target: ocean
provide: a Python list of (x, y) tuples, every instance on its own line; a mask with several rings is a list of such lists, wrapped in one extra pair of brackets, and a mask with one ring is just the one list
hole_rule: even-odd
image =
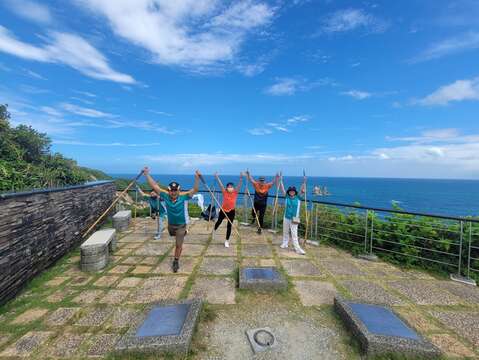
[[(369, 207), (392, 209), (394, 202), (404, 210), (408, 211), (450, 216), (479, 216), (479, 180), (452, 180), (418, 179), (370, 178), (315, 177), (308, 177), (308, 199), (314, 199), (347, 204), (358, 204)], [(194, 179), (193, 175), (152, 175), (156, 180), (165, 185), (174, 180), (180, 183), (183, 189), (189, 189), (193, 184)], [(299, 189), (302, 181), (301, 177), (284, 176), (283, 181), (286, 188), (292, 184)], [(312, 191), (315, 184), (321, 187), (326, 186), (330, 195), (326, 196), (314, 196)], [(221, 179), (224, 185), (230, 181), (237, 183), (239, 176), (223, 175)], [(204, 175), (205, 181), (212, 187), (218, 188), (212, 175)], [(130, 179), (134, 178), (135, 174), (112, 174), (111, 177)], [(275, 195), (277, 189), (273, 187), (270, 191), (270, 195)], [(200, 190), (207, 190), (202, 184)], [(266, 177), (267, 182), (273, 177)], [(147, 181), (141, 177), (140, 182)], [(253, 192), (251, 183), (249, 189)]]

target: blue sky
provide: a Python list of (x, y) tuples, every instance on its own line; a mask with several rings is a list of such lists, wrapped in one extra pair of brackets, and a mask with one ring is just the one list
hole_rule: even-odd
[(0, 5), (0, 102), (9, 104), (14, 124), (25, 123), (49, 134), (53, 140), (53, 149), (75, 159), (81, 164), (114, 173), (133, 173), (147, 163), (154, 173), (190, 173), (197, 167), (207, 174), (216, 171), (233, 174), (247, 167), (256, 173), (271, 174), (279, 170), (288, 175), (300, 175), (304, 167), (310, 175), (448, 178), (479, 178), (479, 2), (475, 0), (342, 1), (338, 0), (248, 0), (228, 1), (206, 0), (83, 0), (59, 1), (1, 0)]

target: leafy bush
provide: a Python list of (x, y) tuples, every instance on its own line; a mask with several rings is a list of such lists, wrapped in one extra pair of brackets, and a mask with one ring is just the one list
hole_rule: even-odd
[(100, 171), (78, 166), (74, 160), (66, 158), (58, 153), (51, 153), (51, 140), (46, 134), (41, 133), (29, 126), (21, 125), (13, 128), (10, 124), (11, 117), (6, 105), (0, 105), (0, 192), (9, 191), (16, 191), (35, 188), (40, 188), (79, 184), (91, 180), (110, 179), (107, 175)]

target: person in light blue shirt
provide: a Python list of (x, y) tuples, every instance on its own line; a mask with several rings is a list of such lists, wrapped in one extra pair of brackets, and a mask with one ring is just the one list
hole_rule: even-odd
[(180, 185), (174, 181), (168, 185), (168, 190), (162, 189), (150, 175), (148, 167), (144, 167), (143, 172), (149, 184), (156, 193), (160, 194), (160, 200), (164, 202), (167, 211), (168, 223), (168, 229), (170, 236), (175, 236), (176, 240), (176, 245), (174, 258), (172, 266), (173, 272), (178, 272), (179, 268), (179, 259), (181, 255), (184, 239), (187, 232), (187, 224), (189, 223), (188, 202), (198, 191), (199, 187), (199, 179), (201, 175), (199, 171), (195, 171), (195, 180), (193, 188), (188, 191), (180, 192)]
[(290, 237), (291, 237), (294, 249), (298, 254), (305, 255), (305, 251), (299, 246), (298, 231), (298, 226), (300, 222), (300, 216), (301, 200), (304, 200), (303, 196), (305, 189), (306, 177), (304, 177), (302, 186), (301, 187), (301, 196), (295, 186), (290, 186), (285, 192), (284, 186), (281, 179), (280, 188), (285, 198), (285, 208), (283, 222), (283, 243), (279, 246), (283, 249), (287, 249), (289, 246)]

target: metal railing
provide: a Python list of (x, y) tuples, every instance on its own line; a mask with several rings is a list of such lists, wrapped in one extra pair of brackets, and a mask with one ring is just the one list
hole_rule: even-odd
[[(304, 206), (301, 211), (302, 221), (299, 228), (300, 236), (306, 236), (311, 241), (331, 243), (358, 254), (375, 255), (412, 265), (437, 269), (454, 273), (462, 277), (479, 279), (479, 218), (455, 217), (390, 209), (376, 208), (353, 204), (347, 204), (316, 200), (307, 200), (307, 206), (309, 215), (308, 230), (306, 226)], [(265, 218), (265, 226), (275, 231), (282, 227), (284, 207), (284, 197), (280, 195), (276, 213), (272, 211), (272, 204), (268, 208)], [(238, 199), (237, 220), (247, 224), (255, 219), (251, 213), (252, 201), (245, 193), (240, 193)], [(213, 203), (208, 191), (199, 191), (205, 195), (205, 201)], [(137, 191), (132, 189), (135, 204), (139, 202)], [(221, 191), (214, 191), (215, 194), (221, 196)], [(274, 196), (269, 196), (271, 202)]]

